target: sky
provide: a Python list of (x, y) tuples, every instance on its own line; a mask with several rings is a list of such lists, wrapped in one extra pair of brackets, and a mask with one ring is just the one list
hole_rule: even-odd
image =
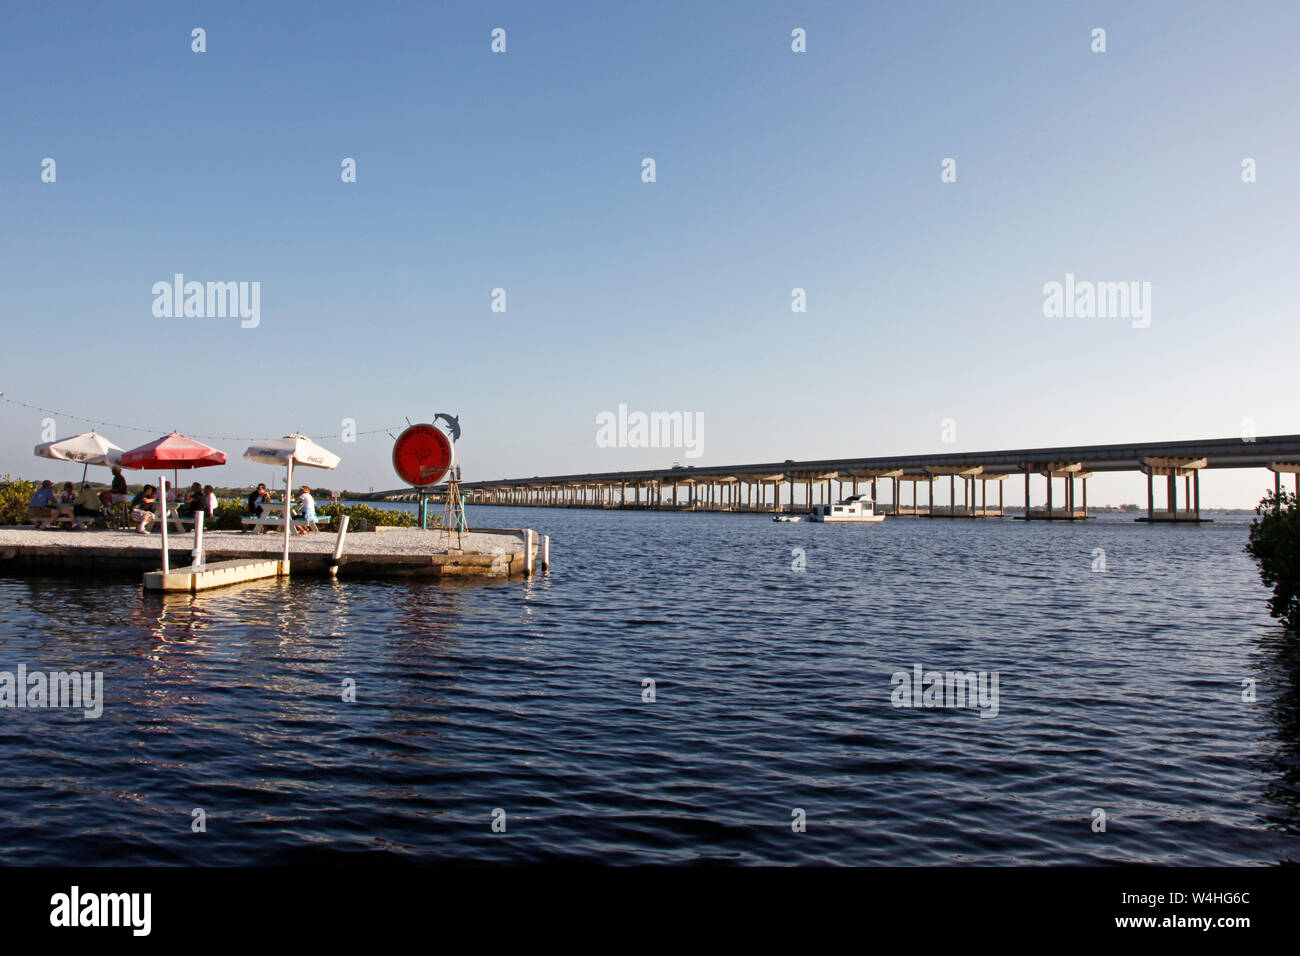
[[(0, 310), (7, 339), (0, 365), (0, 474), (63, 478), (76, 469), (32, 458), (33, 444), (90, 427), (128, 449), (177, 428), (227, 451), (233, 464), (203, 474), (218, 485), (269, 479), (269, 469), (239, 459), (249, 440), (301, 431), (344, 458), (325, 484), (357, 490), (400, 487), (391, 465), (392, 435), (441, 411), (459, 415), (464, 480), (660, 467), (1143, 441), (1300, 433), (1296, 314), (1300, 148), (1300, 7), (1291, 3), (356, 3), (0, 4)], [(634, 411), (681, 411), (704, 422), (698, 458), (674, 448), (601, 447), (596, 420), (622, 404)], [(1150, 282), (1150, 320), (1045, 316), (1045, 283)], [(259, 282), (257, 326), (233, 317), (155, 316), (155, 282)], [(1209, 471), (1201, 483), (1205, 506), (1249, 507), (1272, 482), (1266, 471)], [(1089, 503), (1144, 502), (1144, 477), (1104, 474), (1089, 485)]]

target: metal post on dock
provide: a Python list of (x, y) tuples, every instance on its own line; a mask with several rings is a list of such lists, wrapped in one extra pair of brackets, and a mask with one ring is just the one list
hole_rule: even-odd
[(287, 461), (286, 468), (286, 484), (284, 496), (283, 511), (285, 529), (283, 541), (283, 552), (281, 573), (287, 575), (289, 571), (289, 545), (291, 529), (291, 497), (293, 466), (293, 460), (291, 456)]
[(195, 535), (194, 546), (191, 557), (191, 566), (200, 570), (204, 568), (203, 538), (205, 512), (198, 509), (195, 513)]
[(343, 552), (345, 539), (349, 521), (349, 515), (343, 515), (341, 518), (335, 546), (332, 556), (332, 563), (330, 569), (331, 576), (337, 575), (339, 569), (339, 565)]
[(524, 556), (524, 575), (531, 576), (534, 572), (534, 539), (536, 532), (531, 529), (525, 529), (523, 532)]
[(168, 535), (167, 520), (169, 516), (166, 493), (167, 489), (165, 475), (160, 477), (160, 483), (158, 497), (159, 518), (161, 525), (161, 542), (162, 554), (161, 569), (164, 575), (170, 573), (168, 546)]

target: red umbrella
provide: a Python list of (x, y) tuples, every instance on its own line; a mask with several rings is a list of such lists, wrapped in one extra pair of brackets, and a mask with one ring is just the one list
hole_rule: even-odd
[(125, 452), (121, 456), (121, 466), (134, 469), (186, 469), (225, 464), (227, 460), (226, 454), (203, 443), (174, 432), (169, 435)]
[(200, 442), (174, 432), (169, 435), (122, 453), (121, 466), (133, 469), (173, 469), (175, 480), (177, 470), (226, 464), (227, 458), (225, 453)]
[[(175, 433), (122, 453), (121, 466), (134, 469), (157, 468), (187, 469), (225, 464), (227, 460), (226, 454), (203, 443)], [(164, 478), (159, 493), (159, 517), (161, 521), (162, 567), (164, 574), (168, 571), (168, 553), (166, 487)], [(196, 549), (199, 549), (199, 531), (196, 523)]]

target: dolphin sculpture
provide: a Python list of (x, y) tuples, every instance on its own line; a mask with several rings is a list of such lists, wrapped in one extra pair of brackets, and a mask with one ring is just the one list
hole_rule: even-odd
[(439, 418), (446, 420), (448, 427), (450, 433), (453, 441), (458, 441), (461, 434), (461, 429), (459, 423), (459, 416), (454, 417), (446, 413), (437, 413), (434, 417), (435, 424)]

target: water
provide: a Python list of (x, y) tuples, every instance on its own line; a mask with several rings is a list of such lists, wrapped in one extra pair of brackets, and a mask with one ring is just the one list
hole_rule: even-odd
[[(1119, 517), (1081, 524), (891, 519), (876, 527), (781, 524), (756, 516), (472, 508), (473, 524), (535, 527), (553, 536), (554, 571), (530, 582), (260, 582), (192, 597), (145, 596), (136, 584), (0, 578), (2, 668), (103, 670), (106, 704), (98, 721), (70, 711), (0, 710), (0, 863), (233, 864), (433, 861), (778, 864), (1271, 863), (1300, 860), (1298, 645), (1266, 616), (1266, 593), (1243, 547), (1247, 523), (1238, 517), (1199, 527), (1147, 527)], [(998, 672), (999, 712), (891, 707), (892, 673), (924, 668)], [(1256, 680), (1258, 700), (1242, 702), (1242, 680)], [(206, 813), (206, 833), (191, 832), (195, 808)], [(355, 680), (356, 703), (341, 700), (344, 680)], [(1093, 832), (1094, 809), (1106, 811), (1106, 832)], [(795, 810), (806, 812), (806, 833), (791, 829)], [(495, 810), (505, 811), (505, 833), (491, 831)], [(654, 680), (655, 701), (643, 701), (643, 680)]]

